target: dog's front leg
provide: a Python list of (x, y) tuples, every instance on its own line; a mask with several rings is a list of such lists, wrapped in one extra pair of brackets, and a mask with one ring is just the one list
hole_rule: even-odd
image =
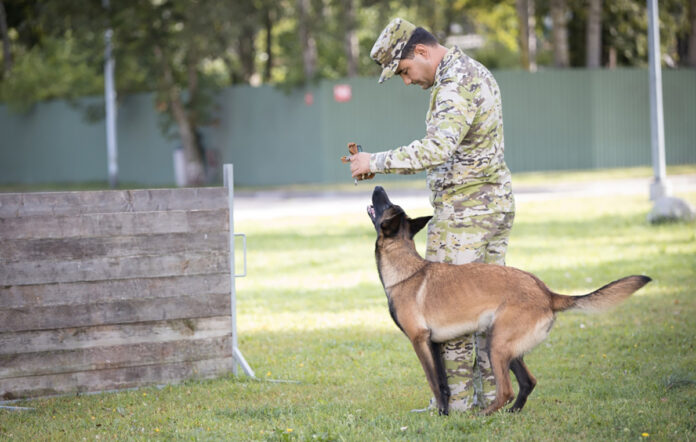
[(429, 330), (423, 330), (414, 335), (411, 339), (412, 344), (424, 370), (427, 380), (437, 402), (438, 410), (441, 415), (448, 415), (448, 411), (450, 392), (448, 387), (444, 365), (438, 344), (431, 341)]

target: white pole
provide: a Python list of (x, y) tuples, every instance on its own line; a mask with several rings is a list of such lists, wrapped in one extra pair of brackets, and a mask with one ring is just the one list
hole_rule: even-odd
[[(248, 376), (255, 378), (255, 374), (245, 359), (238, 347), (238, 342), (236, 320), (236, 287), (235, 280), (237, 276), (244, 276), (246, 273), (246, 263), (244, 274), (240, 275), (236, 275), (235, 258), (235, 244), (234, 221), (234, 185), (233, 164), (225, 164), (223, 167), (224, 185), (228, 191), (229, 225), (229, 248), (230, 252), (229, 256), (230, 270), (231, 300), (231, 317), (232, 339), (232, 348), (233, 356), (236, 362), (233, 367), (233, 372), (236, 377), (238, 370), (237, 364), (239, 364)], [(245, 256), (245, 264), (246, 262), (246, 254)]]
[[(115, 62), (112, 53), (111, 39), (113, 32), (110, 28), (105, 31), (105, 63), (104, 67), (105, 83), (105, 100), (106, 122), (107, 159), (108, 165), (108, 179), (110, 188), (115, 188), (118, 182), (117, 138), (116, 135), (116, 112), (115, 108), (116, 94), (114, 84), (114, 68)], [(103, 7), (108, 10), (110, 6), (108, 0), (103, 0)]]
[(650, 89), (651, 146), (652, 150), (652, 160), (654, 172), (654, 180), (650, 186), (650, 199), (655, 203), (647, 219), (652, 223), (657, 223), (665, 221), (690, 221), (696, 219), (696, 212), (690, 204), (679, 198), (671, 197), (671, 187), (666, 177), (666, 170), (662, 86), (658, 4), (657, 0), (647, 0), (648, 18)]
[(658, 7), (657, 0), (647, 0), (648, 12), (648, 26), (650, 98), (650, 117), (652, 158), (654, 173), (654, 180), (650, 188), (650, 199), (655, 201), (662, 197), (669, 196), (670, 188), (666, 178), (665, 144), (664, 133), (664, 125), (662, 91), (661, 60)]

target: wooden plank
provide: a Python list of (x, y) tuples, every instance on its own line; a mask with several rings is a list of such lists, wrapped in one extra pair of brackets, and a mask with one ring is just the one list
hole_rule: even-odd
[(120, 236), (93, 238), (53, 238), (28, 240), (24, 239), (16, 239), (3, 241), (0, 251), (0, 262), (7, 263), (26, 261), (69, 260), (78, 260), (97, 257), (118, 257), (138, 255), (165, 255), (182, 253), (207, 251), (224, 252), (229, 250), (228, 232), (219, 232), (191, 233), (177, 233), (155, 234), (139, 236)]
[(0, 284), (5, 286), (106, 280), (185, 275), (193, 275), (221, 273), (229, 270), (229, 253), (204, 253), (198, 252), (185, 254), (161, 256), (139, 256), (89, 259), (73, 261), (44, 261), (13, 263), (3, 264), (0, 268)]
[(70, 373), (0, 379), (0, 399), (9, 400), (20, 398), (37, 397), (79, 392), (106, 391), (136, 387), (148, 385), (180, 382), (187, 379), (196, 378), (202, 379), (214, 377), (231, 372), (235, 361), (232, 357), (219, 358), (196, 361), (157, 365), (151, 365)]
[(150, 342), (112, 346), (104, 346), (60, 351), (56, 350), (38, 353), (25, 353), (0, 355), (0, 379), (9, 378), (121, 368), (202, 360), (232, 356), (231, 331), (227, 335), (202, 339), (191, 339), (163, 342)]
[(20, 239), (126, 236), (133, 235), (146, 235), (168, 233), (207, 232), (229, 231), (228, 211), (224, 209), (214, 210), (151, 212), (144, 212), (98, 213), (94, 214), (53, 216), (53, 215), (16, 218), (0, 218), (0, 240)]
[(226, 294), (195, 294), (197, 295), (169, 298), (119, 301), (82, 305), (76, 305), (0, 310), (0, 332), (13, 332), (25, 330), (40, 330), (92, 326), (97, 325), (129, 323), (188, 318), (218, 316), (223, 315), (230, 311), (230, 296)]
[(173, 341), (189, 339), (202, 339), (213, 338), (227, 335), (231, 330), (231, 319), (228, 311), (225, 316), (220, 316), (196, 318), (187, 318), (172, 320), (126, 324), (101, 325), (88, 327), (75, 327), (50, 330), (38, 330), (0, 333), (0, 354), (17, 354), (92, 348), (124, 345)]
[(70, 216), (95, 213), (130, 212), (164, 211), (177, 210), (215, 210), (227, 208), (227, 189), (223, 187), (208, 188), (158, 189), (111, 191), (52, 192), (36, 193), (16, 193), (0, 194), (0, 218), (11, 218), (31, 216)]
[(107, 390), (180, 380), (200, 375), (206, 377), (230, 371), (234, 363), (231, 357), (231, 336), (227, 192), (226, 188), (211, 188), (0, 195), (0, 396), (4, 399), (81, 391)]
[(140, 278), (83, 282), (27, 285), (0, 285), (0, 310), (7, 309), (23, 309), (67, 305), (91, 304), (138, 299), (157, 298), (167, 298), (191, 295), (200, 293), (217, 294), (230, 294), (230, 283), (229, 272), (225, 268), (225, 273), (148, 278)]

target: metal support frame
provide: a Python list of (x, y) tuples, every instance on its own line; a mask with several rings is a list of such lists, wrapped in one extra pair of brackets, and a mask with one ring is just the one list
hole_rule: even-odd
[[(247, 273), (246, 244), (246, 235), (234, 233), (234, 185), (233, 164), (226, 164), (223, 166), (224, 176), (224, 185), (227, 189), (228, 193), (229, 223), (229, 257), (230, 273), (231, 317), (232, 339), (232, 351), (235, 362), (233, 369), (233, 373), (238, 376), (238, 365), (241, 367), (246, 375), (252, 378), (256, 378), (254, 372), (245, 359), (238, 346), (238, 340), (236, 322), (236, 290), (235, 281), (237, 277), (244, 277)], [(244, 265), (244, 271), (240, 274), (236, 274), (235, 259), (235, 237), (243, 237)]]
[(657, 0), (647, 0), (649, 47), (649, 87), (650, 109), (650, 123), (652, 158), (654, 173), (654, 180), (650, 187), (650, 199), (654, 201), (671, 194), (671, 187), (666, 177), (665, 146), (662, 87), (659, 24), (658, 7)]
[[(110, 188), (115, 188), (118, 183), (118, 155), (117, 132), (116, 121), (117, 117), (116, 106), (116, 93), (114, 83), (114, 72), (115, 62), (113, 57), (111, 40), (113, 35), (113, 30), (110, 28), (105, 31), (104, 37), (105, 43), (104, 82), (105, 90), (104, 94), (105, 100), (106, 135), (107, 153), (108, 180)], [(108, 11), (110, 8), (110, 0), (102, 0), (103, 7)]]

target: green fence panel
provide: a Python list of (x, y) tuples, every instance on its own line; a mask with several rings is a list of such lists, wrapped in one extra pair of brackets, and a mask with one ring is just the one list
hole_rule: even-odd
[(36, 105), (29, 112), (22, 114), (13, 113), (4, 106), (0, 106), (0, 183), (28, 183), (90, 181), (106, 179), (106, 154), (103, 123), (91, 125), (84, 122), (81, 115), (72, 107), (61, 101), (51, 101)]
[[(325, 81), (288, 92), (277, 88), (240, 86), (223, 89), (217, 96), (216, 123), (202, 130), (206, 147), (219, 152), (219, 162), (235, 163), (235, 176), (239, 185), (248, 186), (344, 182), (350, 180), (348, 166), (339, 163), (349, 141), (359, 142), (368, 151), (375, 152), (404, 145), (425, 135), (424, 121), (430, 93), (413, 86), (405, 87), (398, 77), (379, 86), (375, 78), (357, 78), (340, 81)], [(516, 71), (494, 71), (502, 91), (505, 128), (506, 158), (512, 172), (623, 167), (651, 164), (649, 127), (648, 72), (641, 69), (614, 70), (546, 70), (535, 73)], [(0, 104), (0, 183), (81, 182), (107, 179), (104, 122), (92, 123), (85, 121), (79, 109), (59, 100), (36, 105), (27, 114), (15, 114)], [(180, 145), (175, 132), (169, 138), (162, 135), (152, 93), (121, 97), (118, 107), (119, 178), (123, 182), (133, 182), (149, 186), (174, 184), (173, 152)], [(663, 74), (666, 156), (668, 164), (696, 163), (696, 70), (665, 70)], [(352, 95), (348, 101), (336, 100), (333, 89), (347, 85)], [(81, 106), (100, 103), (100, 98), (91, 97), (78, 101)], [(379, 177), (383, 180), (401, 179), (397, 177)]]

